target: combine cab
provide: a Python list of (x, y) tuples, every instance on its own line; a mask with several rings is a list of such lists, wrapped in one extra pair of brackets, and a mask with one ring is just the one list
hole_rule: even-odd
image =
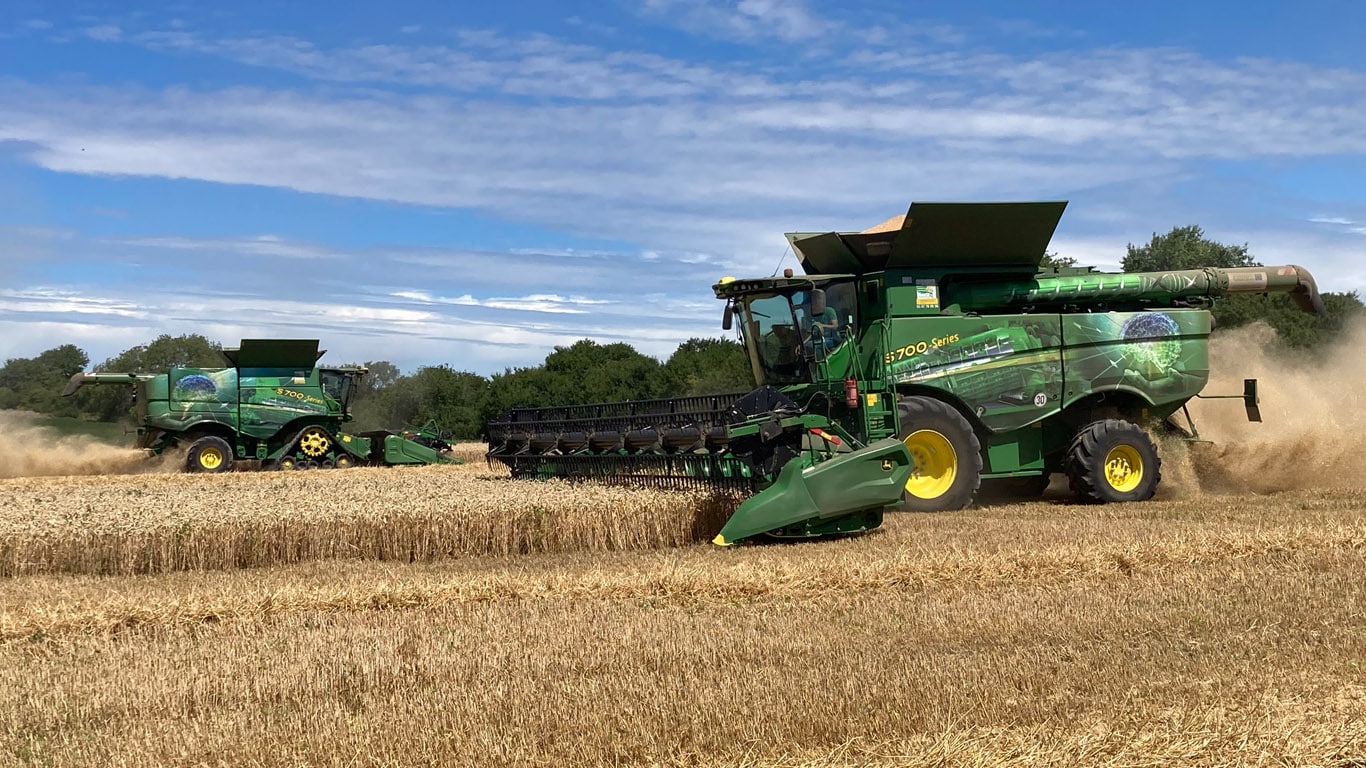
[(352, 417), (348, 410), (356, 380), (367, 372), (363, 367), (316, 367), (320, 354), (317, 340), (244, 340), (239, 348), (222, 350), (231, 368), (173, 368), (165, 374), (76, 373), (62, 394), (68, 396), (87, 384), (120, 384), (134, 387), (134, 412), (139, 424), (137, 446), (156, 455), (176, 446), (187, 449), (186, 469), (199, 472), (230, 471), (239, 460), (254, 461), (267, 468), (289, 469), (340, 468), (363, 465), (458, 463), (432, 424), (409, 436), (379, 431), (352, 436), (341, 429)]
[[(1054, 473), (1065, 473), (1079, 499), (1093, 503), (1151, 499), (1160, 479), (1160, 461), (1150, 430), (1168, 429), (1182, 417), (1193, 432), (1185, 404), (1200, 394), (1208, 379), (1209, 306), (1227, 294), (1286, 292), (1308, 313), (1325, 311), (1311, 275), (1296, 265), (1113, 274), (1082, 268), (1041, 268), (1042, 259), (1066, 203), (913, 203), (898, 230), (854, 233), (794, 233), (787, 236), (806, 274), (750, 279), (724, 278), (712, 288), (725, 305), (723, 328), (738, 323), (759, 389), (749, 394), (554, 408), (515, 409), (488, 423), (489, 455), (520, 477), (573, 477), (600, 481), (732, 486), (751, 493), (716, 538), (722, 545), (760, 535), (801, 538), (873, 529), (892, 505), (923, 511), (955, 510), (970, 504), (984, 481), (1037, 496)], [(1242, 397), (1250, 418), (1259, 421), (1255, 380), (1248, 380)]]

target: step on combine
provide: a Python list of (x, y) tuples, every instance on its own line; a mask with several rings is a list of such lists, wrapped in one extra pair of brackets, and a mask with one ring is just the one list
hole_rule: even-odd
[(348, 410), (357, 380), (367, 372), (363, 367), (320, 367), (315, 364), (321, 356), (317, 340), (242, 340), (240, 347), (221, 350), (231, 367), (217, 368), (172, 367), (167, 373), (78, 373), (72, 376), (62, 395), (69, 396), (86, 384), (133, 386), (138, 433), (136, 446), (157, 456), (174, 447), (186, 449), (186, 470), (194, 472), (229, 472), (239, 461), (270, 469), (346, 468), (358, 465), (375, 465), (458, 463), (441, 431), (432, 423), (403, 434), (382, 431), (348, 434), (342, 425), (353, 418)]
[[(1209, 308), (1217, 298), (1238, 293), (1287, 293), (1305, 312), (1325, 312), (1312, 276), (1298, 265), (1105, 274), (1085, 267), (1040, 267), (1066, 202), (1023, 203), (914, 203), (898, 226), (887, 231), (788, 233), (787, 237), (805, 273), (749, 279), (722, 278), (712, 289), (725, 304), (722, 328), (738, 326), (759, 388), (752, 392), (635, 402), (511, 410), (486, 424), (490, 459), (506, 465), (514, 477), (559, 477), (665, 486), (721, 486), (750, 493), (715, 538), (724, 545), (755, 537), (806, 538), (875, 529), (892, 506), (919, 511), (960, 510), (985, 487), (1020, 497), (1039, 496), (1055, 472), (1065, 474), (1079, 500), (1094, 503), (1151, 499), (1159, 483), (1161, 462), (1151, 433), (1170, 430), (1196, 435), (1187, 407), (1208, 381)], [(1250, 420), (1259, 421), (1256, 380), (1247, 379), (1240, 395)]]

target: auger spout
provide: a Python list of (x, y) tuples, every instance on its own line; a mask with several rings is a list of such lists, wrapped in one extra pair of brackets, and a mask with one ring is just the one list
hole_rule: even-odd
[(1008, 312), (1028, 308), (1076, 305), (1090, 306), (1106, 303), (1129, 307), (1148, 305), (1165, 306), (1175, 301), (1209, 299), (1236, 294), (1289, 293), (1301, 310), (1324, 315), (1326, 311), (1312, 275), (1304, 267), (1286, 265), (1263, 267), (1214, 268), (1132, 273), (1095, 273), (1040, 275), (1030, 280), (989, 281), (979, 278), (968, 280), (945, 279), (941, 286), (944, 304), (964, 312)]
[(71, 376), (61, 396), (70, 396), (86, 384), (135, 384), (141, 381), (148, 381), (155, 378), (156, 374), (112, 373), (78, 372)]

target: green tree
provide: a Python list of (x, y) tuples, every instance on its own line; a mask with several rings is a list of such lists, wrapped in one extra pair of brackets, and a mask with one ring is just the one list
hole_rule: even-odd
[(551, 404), (551, 378), (542, 366), (524, 368), (508, 369), (491, 377), (490, 386), (490, 396), (486, 406), (486, 418), (494, 416), (514, 407), (534, 407)]
[(491, 377), (489, 398), (484, 409), (486, 419), (518, 406), (532, 407), (647, 399), (665, 396), (667, 383), (662, 365), (656, 360), (639, 352), (626, 343), (601, 344), (586, 338), (566, 347), (556, 347), (540, 367), (511, 369)]
[(1280, 343), (1293, 348), (1315, 348), (1337, 339), (1353, 318), (1359, 318), (1366, 310), (1356, 292), (1340, 293), (1329, 292), (1321, 294), (1327, 315), (1317, 315), (1304, 312), (1284, 295), (1247, 295), (1230, 297), (1215, 304), (1216, 328), (1232, 328), (1259, 321), (1265, 322), (1275, 329)]
[(152, 373), (163, 373), (174, 367), (222, 368), (228, 364), (222, 353), (220, 345), (199, 334), (190, 334), (178, 336), (163, 334), (148, 344), (135, 346), (97, 366), (97, 370), (109, 372)]
[(1229, 268), (1259, 265), (1249, 255), (1247, 245), (1237, 246), (1222, 244), (1204, 237), (1203, 230), (1194, 224), (1174, 228), (1164, 236), (1154, 233), (1150, 242), (1144, 246), (1127, 245), (1127, 253), (1120, 264), (1124, 272), (1143, 272), (1194, 269), (1209, 267)]
[(1054, 252), (1046, 252), (1040, 263), (1040, 268), (1062, 268), (1075, 267), (1077, 264), (1077, 259), (1073, 257), (1062, 257)]
[[(1231, 328), (1257, 321), (1265, 321), (1275, 329), (1281, 342), (1287, 346), (1301, 348), (1315, 347), (1336, 339), (1349, 319), (1362, 313), (1362, 303), (1355, 292), (1338, 294), (1329, 292), (1322, 295), (1328, 314), (1321, 316), (1305, 313), (1285, 294), (1263, 295), (1239, 294), (1218, 299), (1212, 309), (1216, 328)], [(1174, 228), (1166, 235), (1154, 235), (1148, 244), (1141, 246), (1129, 244), (1122, 265), (1125, 272), (1182, 270), (1210, 267), (1223, 268), (1262, 266), (1250, 256), (1247, 244), (1237, 246), (1222, 244), (1205, 238), (1201, 227), (1192, 225)]]
[(754, 385), (753, 373), (744, 346), (736, 341), (723, 338), (692, 338), (680, 345), (663, 366), (664, 385), (667, 396), (681, 396), (735, 392), (751, 389)]
[(380, 360), (378, 361), (366, 361), (361, 367), (367, 368), (367, 373), (359, 380), (359, 388), (356, 394), (357, 398), (362, 398), (374, 395), (398, 382), (401, 377), (400, 370), (388, 361)]
[[(96, 370), (103, 372), (132, 373), (164, 373), (175, 367), (221, 368), (228, 364), (221, 351), (221, 346), (198, 334), (175, 336), (164, 334), (147, 344), (134, 346), (96, 366)], [(132, 388), (120, 386), (83, 387), (73, 398), (84, 417), (102, 421), (117, 421), (128, 415), (132, 402)]]
[[(403, 378), (398, 368), (388, 361), (367, 361), (359, 366), (367, 369), (367, 373), (358, 380), (353, 391), (350, 403), (350, 411), (354, 420), (352, 427), (355, 431), (364, 431), (384, 429), (388, 420), (385, 410), (388, 406), (385, 393)], [(346, 363), (339, 367), (354, 367), (355, 363)]]
[(546, 405), (592, 402), (610, 402), (651, 398), (661, 396), (664, 382), (658, 361), (637, 351), (625, 342), (602, 345), (585, 338), (567, 347), (556, 347), (543, 364), (547, 377), (548, 394), (552, 401)]
[(78, 416), (80, 411), (77, 403), (60, 395), (70, 377), (83, 370), (89, 361), (85, 352), (73, 345), (67, 344), (43, 352), (33, 358), (10, 358), (0, 370), (0, 409), (22, 409), (55, 416)]
[(388, 383), (360, 401), (354, 410), (353, 430), (360, 432), (379, 429), (398, 431), (405, 427), (418, 426), (433, 419), (456, 439), (475, 439), (481, 434), (489, 392), (489, 380), (474, 373), (454, 370), (445, 365), (421, 367), (411, 376), (393, 376), (398, 370), (386, 362), (382, 380)]

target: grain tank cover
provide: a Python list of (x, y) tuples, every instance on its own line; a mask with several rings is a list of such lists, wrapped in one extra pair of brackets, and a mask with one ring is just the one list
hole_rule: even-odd
[(852, 273), (857, 274), (893, 269), (924, 267), (993, 267), (1024, 272), (1036, 272), (1066, 205), (1066, 201), (1048, 202), (912, 203), (900, 229), (881, 232), (843, 233), (790, 233), (786, 235), (806, 274)]
[(232, 366), (238, 368), (270, 368), (298, 370), (311, 370), (322, 354), (318, 349), (319, 339), (243, 339), (238, 349), (225, 348), (222, 352)]

